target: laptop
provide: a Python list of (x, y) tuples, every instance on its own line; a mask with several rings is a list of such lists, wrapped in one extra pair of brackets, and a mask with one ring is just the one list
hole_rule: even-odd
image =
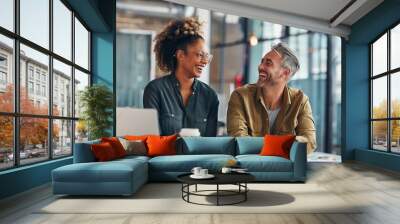
[(116, 114), (116, 136), (133, 135), (160, 135), (158, 120), (158, 115), (157, 110), (153, 109), (134, 108), (126, 107), (117, 107)]

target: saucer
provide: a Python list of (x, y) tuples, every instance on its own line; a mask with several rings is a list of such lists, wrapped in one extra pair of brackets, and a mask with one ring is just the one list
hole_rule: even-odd
[(246, 174), (250, 173), (246, 170), (232, 170), (232, 172), (237, 173)]
[(210, 179), (215, 177), (215, 176), (211, 174), (203, 175), (196, 175), (192, 174), (191, 176), (190, 174), (190, 178), (197, 179)]

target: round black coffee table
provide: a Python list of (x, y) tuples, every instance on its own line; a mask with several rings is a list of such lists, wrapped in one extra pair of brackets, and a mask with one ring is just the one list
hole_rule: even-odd
[[(238, 204), (247, 200), (247, 193), (249, 190), (246, 184), (255, 180), (255, 178), (253, 175), (246, 173), (231, 173), (225, 174), (219, 173), (213, 174), (215, 177), (211, 179), (194, 179), (190, 177), (191, 173), (188, 174), (183, 174), (178, 176), (176, 179), (182, 183), (182, 189), (181, 187), (182, 195), (182, 199), (187, 202), (190, 203), (202, 205), (217, 205), (217, 206)], [(216, 204), (207, 204), (197, 203), (190, 200), (190, 196), (216, 197)], [(229, 197), (232, 196), (241, 196), (240, 200), (229, 203), (220, 203), (221, 197)], [(216, 190), (198, 190), (196, 185), (216, 185)], [(220, 185), (234, 185), (238, 186), (238, 190), (228, 190), (220, 189)], [(190, 186), (195, 185), (195, 191), (190, 191)], [(204, 193), (215, 192), (215, 194), (206, 194)]]

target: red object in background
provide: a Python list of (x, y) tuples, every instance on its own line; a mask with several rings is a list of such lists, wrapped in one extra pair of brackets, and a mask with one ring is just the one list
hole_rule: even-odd
[(241, 87), (243, 84), (243, 75), (239, 73), (237, 73), (234, 77), (235, 88)]

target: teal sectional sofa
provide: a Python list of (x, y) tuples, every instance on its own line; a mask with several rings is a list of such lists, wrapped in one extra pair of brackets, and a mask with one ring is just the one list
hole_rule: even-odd
[(121, 159), (105, 162), (96, 162), (89, 145), (99, 142), (95, 141), (75, 144), (74, 163), (52, 170), (52, 185), (54, 194), (81, 195), (132, 195), (143, 185), (148, 182), (175, 181), (178, 175), (189, 172), (194, 167), (199, 166), (208, 169), (212, 172), (218, 172), (226, 165), (228, 160), (236, 160), (241, 167), (246, 169), (256, 177), (256, 181), (265, 182), (304, 182), (306, 178), (306, 144), (295, 142), (292, 146), (289, 159), (272, 156), (262, 156), (258, 155), (263, 145), (263, 137), (185, 137), (177, 140), (177, 155), (152, 157), (140, 156), (128, 156)]

